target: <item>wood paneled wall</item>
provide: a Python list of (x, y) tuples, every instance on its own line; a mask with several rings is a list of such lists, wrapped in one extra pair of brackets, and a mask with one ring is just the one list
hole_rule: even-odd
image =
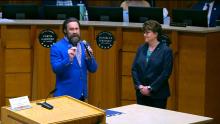
[[(214, 32), (200, 33), (188, 31), (180, 31), (172, 29), (166, 30), (163, 31), (171, 38), (172, 43), (170, 47), (172, 48), (174, 57), (174, 66), (172, 75), (170, 81), (171, 96), (168, 102), (168, 108), (174, 110), (190, 113), (209, 116), (215, 118), (216, 122), (220, 122), (219, 100), (216, 98), (220, 97), (218, 90), (220, 80), (219, 75), (220, 50), (218, 47), (220, 44), (218, 37), (220, 32)], [(38, 36), (42, 30), (49, 28), (56, 32), (58, 39), (62, 38), (63, 36), (61, 23), (57, 24), (42, 24), (43, 22), (39, 25), (25, 24), (20, 25), (12, 24), (2, 24), (0, 27), (0, 82), (0, 101), (1, 105), (7, 104), (9, 98), (27, 95), (32, 100), (45, 98), (54, 87), (55, 81), (55, 76), (51, 69), (49, 57), (49, 49), (41, 46), (38, 40)], [(128, 104), (135, 103), (135, 93), (131, 76), (131, 65), (139, 45), (143, 43), (143, 34), (140, 27), (132, 27), (115, 26), (113, 22), (111, 26), (98, 26), (86, 24), (81, 26), (82, 38), (90, 42), (99, 66), (97, 72), (93, 74), (89, 74), (89, 103), (98, 107), (105, 109)], [(96, 43), (96, 35), (102, 31), (110, 31), (115, 37), (115, 43), (111, 49), (105, 50), (98, 47)]]
[[(2, 26), (1, 29), (1, 49), (5, 49), (1, 51), (3, 58), (1, 64), (3, 68), (2, 69), (1, 73), (4, 72), (4, 73), (1, 80), (4, 82), (3, 89), (1, 89), (6, 99), (10, 98), (12, 95), (12, 97), (25, 96), (23, 95), (31, 96), (31, 88), (32, 66), (32, 50), (31, 52), (32, 44), (31, 33), (30, 27), (26, 26), (11, 26), (5, 27), (7, 26)], [(7, 30), (10, 29), (12, 30)], [(23, 35), (26, 34), (28, 35)], [(21, 90), (16, 90), (19, 89)]]

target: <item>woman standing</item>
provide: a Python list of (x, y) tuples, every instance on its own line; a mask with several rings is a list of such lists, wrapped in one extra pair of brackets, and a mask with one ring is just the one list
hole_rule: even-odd
[(139, 47), (134, 60), (132, 67), (132, 76), (134, 83), (136, 91), (137, 102), (138, 104), (150, 106), (160, 108), (166, 108), (167, 100), (170, 95), (169, 85), (168, 80), (171, 74), (172, 70), (173, 62), (172, 51), (166, 44), (159, 41), (158, 40), (162, 32), (162, 28), (160, 24), (156, 21), (152, 20), (148, 20), (150, 21), (146, 21), (143, 25), (144, 37), (145, 43)]

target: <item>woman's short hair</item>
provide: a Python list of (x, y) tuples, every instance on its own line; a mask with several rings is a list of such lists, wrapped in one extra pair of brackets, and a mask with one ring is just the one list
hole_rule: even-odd
[(154, 20), (147, 20), (149, 21), (145, 21), (142, 28), (143, 32), (150, 31), (151, 31), (158, 34), (158, 38), (162, 33), (162, 27), (160, 23)]

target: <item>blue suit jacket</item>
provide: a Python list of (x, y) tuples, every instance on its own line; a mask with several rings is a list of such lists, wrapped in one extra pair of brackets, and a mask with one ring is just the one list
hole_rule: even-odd
[(94, 57), (92, 57), (89, 59), (86, 58), (86, 51), (84, 46), (82, 42), (81, 44), (80, 42), (82, 50), (81, 63), (81, 68), (78, 62), (76, 57), (74, 57), (72, 64), (69, 59), (68, 52), (69, 47), (70, 49), (70, 43), (65, 39), (67, 38), (63, 38), (51, 47), (50, 52), (50, 59), (51, 65), (53, 70), (56, 75), (56, 91), (53, 96), (57, 96), (68, 95), (78, 99), (80, 98), (82, 94), (86, 97), (87, 97), (87, 70), (91, 72), (95, 72), (97, 69), (97, 64)]
[(151, 55), (147, 63), (146, 61), (146, 57), (148, 48), (148, 44), (143, 44), (145, 45), (140, 46), (138, 50), (132, 66), (132, 75), (135, 87), (136, 87), (137, 92), (137, 96), (141, 94), (140, 93), (138, 87), (139, 85), (143, 85), (146, 86), (150, 85), (152, 89), (151, 93), (151, 97), (154, 98), (159, 98), (161, 99), (166, 98), (171, 95), (170, 94), (169, 85), (168, 80), (171, 74), (172, 70), (173, 62), (172, 51), (167, 45), (163, 43), (159, 43), (159, 44), (155, 49)]
[[(213, 6), (210, 18), (210, 22), (209, 27), (213, 27), (216, 26), (216, 20), (220, 20), (220, 2), (216, 1), (215, 1)], [(202, 10), (206, 3), (205, 1), (201, 2), (200, 2), (196, 4), (191, 8), (195, 9)]]

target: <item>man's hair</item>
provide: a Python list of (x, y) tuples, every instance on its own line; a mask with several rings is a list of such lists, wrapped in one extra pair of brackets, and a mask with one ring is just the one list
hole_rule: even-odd
[(62, 25), (63, 29), (64, 36), (65, 34), (66, 36), (66, 32), (64, 30), (68, 29), (67, 28), (67, 24), (71, 22), (77, 22), (80, 28), (80, 23), (78, 19), (73, 17), (70, 18), (66, 19), (63, 23), (63, 27)]
[(158, 36), (159, 38), (162, 33), (162, 28), (159, 22), (158, 22), (154, 20), (147, 20), (149, 21), (145, 21), (142, 28), (143, 32), (147, 31), (151, 31), (158, 34), (157, 38)]

